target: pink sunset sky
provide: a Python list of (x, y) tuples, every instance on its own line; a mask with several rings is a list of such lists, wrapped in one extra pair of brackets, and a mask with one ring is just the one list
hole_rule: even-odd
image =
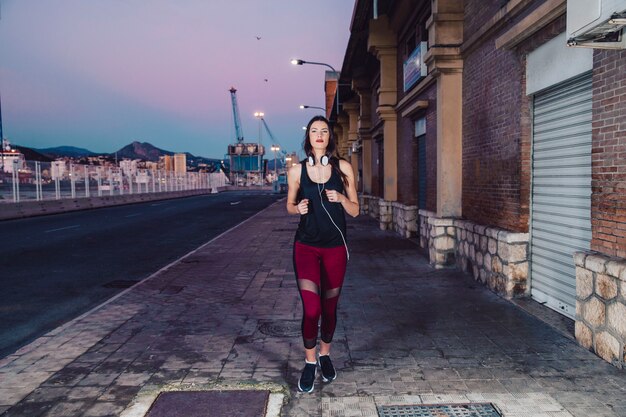
[[(302, 127), (317, 111), (298, 109), (299, 104), (324, 107), (324, 67), (315, 65), (293, 66), (289, 60), (296, 58), (327, 63), (340, 70), (347, 43), (354, 1), (350, 0), (88, 0), (0, 0), (0, 90), (4, 136), (15, 144), (38, 148), (66, 145), (86, 148), (95, 152), (113, 152), (133, 141), (145, 141), (163, 149), (221, 159), (235, 137), (229, 88), (236, 86), (245, 141), (257, 142), (258, 124), (252, 113), (263, 110), (267, 122), (279, 142), (288, 152), (301, 150)], [(271, 145), (268, 135), (263, 132), (263, 145)]]

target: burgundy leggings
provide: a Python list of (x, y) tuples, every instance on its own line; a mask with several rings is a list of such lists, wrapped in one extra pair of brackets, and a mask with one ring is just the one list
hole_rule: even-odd
[(305, 348), (310, 349), (316, 347), (318, 330), (318, 323), (321, 315), (321, 340), (327, 343), (331, 343), (336, 326), (338, 301), (346, 270), (347, 259), (345, 247), (341, 246), (329, 248), (322, 248), (310, 246), (295, 241), (294, 250), (294, 269), (303, 305), (302, 335)]

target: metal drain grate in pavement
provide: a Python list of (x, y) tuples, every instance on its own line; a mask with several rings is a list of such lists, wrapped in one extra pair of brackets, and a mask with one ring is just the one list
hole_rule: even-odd
[(220, 416), (256, 417), (265, 416), (269, 397), (269, 391), (239, 390), (239, 391), (231, 390), (229, 391), (195, 391), (161, 392), (149, 409), (146, 417), (197, 417)]
[(383, 406), (379, 407), (379, 416), (382, 417), (501, 417), (501, 414), (496, 410), (492, 404), (486, 403), (477, 403), (475, 404), (445, 404), (423, 405), (399, 405)]
[(274, 321), (266, 320), (261, 320), (258, 326), (258, 330), (263, 334), (268, 336), (279, 337), (296, 337), (301, 336), (301, 320), (272, 320)]

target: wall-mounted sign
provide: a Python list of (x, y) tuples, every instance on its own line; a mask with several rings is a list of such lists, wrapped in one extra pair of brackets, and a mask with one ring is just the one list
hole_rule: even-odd
[(426, 134), (426, 118), (424, 117), (418, 118), (420, 119), (415, 120), (415, 132), (414, 136), (417, 137), (421, 136)]
[(427, 68), (423, 61), (423, 57), (427, 51), (427, 42), (420, 42), (403, 64), (404, 86), (404, 91), (406, 92), (422, 78), (427, 75)]

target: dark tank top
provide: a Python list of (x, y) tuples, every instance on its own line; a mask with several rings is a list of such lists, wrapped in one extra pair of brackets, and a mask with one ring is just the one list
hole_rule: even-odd
[(318, 247), (335, 247), (345, 244), (339, 231), (331, 221), (330, 216), (346, 238), (346, 225), (343, 204), (329, 201), (324, 190), (336, 190), (340, 193), (344, 193), (344, 185), (339, 174), (332, 168), (329, 180), (323, 184), (314, 183), (309, 177), (305, 161), (303, 160), (299, 187), (298, 200), (309, 199), (308, 213), (301, 216), (295, 238), (296, 242)]

